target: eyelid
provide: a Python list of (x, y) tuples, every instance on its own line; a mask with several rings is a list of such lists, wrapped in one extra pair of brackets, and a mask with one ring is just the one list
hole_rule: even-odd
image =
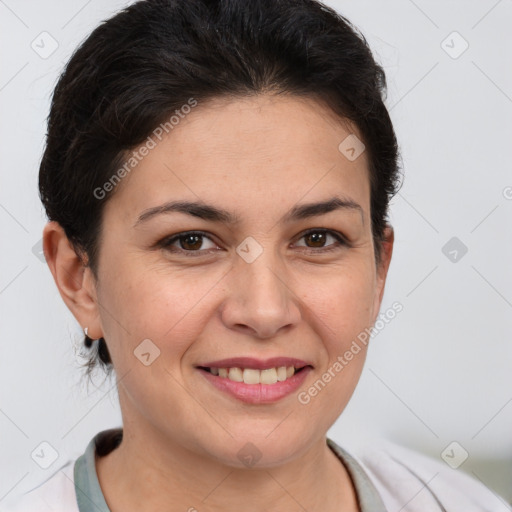
[[(331, 235), (338, 241), (343, 244), (348, 245), (350, 244), (349, 240), (341, 233), (335, 230), (327, 228), (310, 228), (300, 233), (295, 240), (299, 240), (305, 236), (311, 233), (322, 233), (326, 234)], [(314, 249), (313, 247), (308, 249)]]
[(198, 230), (190, 230), (188, 231), (183, 231), (167, 237), (165, 237), (157, 243), (157, 246), (165, 250), (172, 252), (189, 255), (200, 255), (206, 252), (215, 251), (220, 249), (203, 249), (195, 251), (187, 251), (183, 249), (179, 248), (173, 248), (176, 250), (172, 251), (170, 248), (171, 245), (179, 240), (179, 239), (188, 235), (198, 235), (209, 240), (216, 245), (218, 245), (210, 234), (204, 231)]
[[(215, 241), (213, 235), (201, 230), (190, 230), (177, 233), (173, 235), (164, 238), (157, 243), (157, 246), (171, 252), (193, 256), (199, 256), (212, 251), (217, 251), (220, 249), (202, 249), (194, 251), (189, 251), (179, 248), (175, 248), (174, 252), (169, 247), (183, 237), (190, 235), (198, 235), (208, 239), (214, 244), (218, 245)], [(337, 243), (322, 247), (316, 248), (314, 247), (300, 246), (302, 251), (319, 254), (331, 251), (341, 247), (350, 247), (350, 242), (343, 234), (335, 230), (326, 228), (309, 228), (299, 234), (296, 238), (294, 243), (311, 233), (322, 233), (333, 236)]]

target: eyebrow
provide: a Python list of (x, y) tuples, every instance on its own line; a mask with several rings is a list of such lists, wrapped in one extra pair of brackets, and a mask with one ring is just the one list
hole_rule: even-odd
[[(226, 210), (198, 201), (171, 201), (156, 207), (153, 207), (143, 211), (133, 226), (134, 227), (158, 215), (176, 212), (193, 216), (205, 220), (234, 225), (241, 222), (241, 218), (239, 216)], [(348, 198), (333, 197), (325, 201), (304, 204), (295, 206), (280, 219), (284, 223), (289, 223), (294, 221), (322, 215), (338, 210), (355, 211), (359, 211), (364, 225), (364, 212), (361, 206), (354, 201)]]

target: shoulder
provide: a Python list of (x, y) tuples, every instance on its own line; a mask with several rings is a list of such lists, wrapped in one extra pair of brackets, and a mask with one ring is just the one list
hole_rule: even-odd
[(7, 498), (0, 501), (0, 512), (79, 512), (92, 507), (99, 512), (108, 510), (98, 482), (95, 466), (95, 455), (105, 455), (118, 446), (122, 439), (122, 429), (117, 428), (102, 431), (96, 434), (89, 442), (84, 452), (80, 455), (69, 460), (40, 484), (36, 487), (23, 494)]
[(5, 498), (0, 504), (0, 512), (79, 512), (76, 497), (73, 473), (75, 461), (71, 460), (59, 469), (37, 487), (21, 495)]
[(386, 440), (378, 440), (368, 445), (350, 450), (351, 454), (361, 465), (377, 489), (388, 509), (409, 512), (445, 511), (450, 512), (510, 512), (510, 507), (490, 489), (460, 469), (453, 469), (441, 459), (437, 460), (424, 454)]

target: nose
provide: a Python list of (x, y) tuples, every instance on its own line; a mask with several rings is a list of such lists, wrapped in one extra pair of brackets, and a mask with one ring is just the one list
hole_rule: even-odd
[(284, 271), (272, 259), (263, 256), (270, 251), (265, 251), (260, 257), (251, 263), (240, 261), (237, 269), (229, 273), (230, 281), (228, 296), (224, 302), (221, 312), (222, 321), (226, 327), (262, 339), (268, 339), (291, 329), (299, 323), (301, 316), (298, 299), (286, 279)]

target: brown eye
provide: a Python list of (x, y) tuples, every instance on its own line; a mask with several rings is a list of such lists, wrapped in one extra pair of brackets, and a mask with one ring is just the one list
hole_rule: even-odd
[(201, 232), (183, 232), (170, 237), (166, 238), (159, 242), (159, 246), (170, 252), (186, 254), (198, 253), (198, 255), (203, 254), (212, 249), (218, 249), (218, 246), (213, 242), (209, 236)]
[(179, 236), (179, 240), (181, 248), (185, 250), (196, 250), (200, 249), (203, 242), (202, 235), (192, 234), (187, 235)]
[(305, 243), (297, 243), (296, 246), (303, 247), (306, 249), (320, 249), (312, 252), (325, 252), (337, 249), (349, 245), (343, 236), (335, 231), (323, 229), (311, 229), (302, 235), (302, 237), (298, 240), (304, 240)]
[(307, 244), (309, 243), (312, 244), (307, 246), (314, 247), (323, 247), (325, 243), (326, 239), (326, 233), (320, 232), (313, 232), (304, 236), (305, 239)]

